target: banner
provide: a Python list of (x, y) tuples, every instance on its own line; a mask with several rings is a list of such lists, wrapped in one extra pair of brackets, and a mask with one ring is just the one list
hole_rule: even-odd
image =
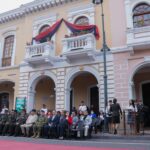
[(33, 38), (33, 40), (38, 41), (42, 43), (44, 41), (48, 38), (52, 39), (50, 38), (56, 33), (60, 26), (63, 21), (65, 22), (66, 26), (70, 29), (72, 33), (79, 33), (83, 31), (87, 31), (89, 33), (93, 33), (97, 40), (100, 38), (98, 27), (95, 25), (78, 25), (70, 23), (63, 19), (62, 19), (58, 21), (50, 27), (45, 31), (41, 32), (40, 34)]
[(25, 109), (26, 103), (26, 97), (16, 97), (16, 110), (19, 112), (21, 112), (21, 110)]

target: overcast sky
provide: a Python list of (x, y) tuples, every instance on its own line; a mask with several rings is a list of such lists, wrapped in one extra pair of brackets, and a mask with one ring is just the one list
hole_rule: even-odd
[(32, 1), (34, 0), (0, 0), (0, 13), (2, 13), (9, 10), (14, 9), (18, 7), (22, 4), (24, 4)]

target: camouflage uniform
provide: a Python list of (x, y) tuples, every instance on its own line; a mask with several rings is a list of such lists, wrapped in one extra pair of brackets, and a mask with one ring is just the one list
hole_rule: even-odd
[(46, 116), (44, 116), (40, 115), (37, 120), (33, 126), (33, 131), (34, 135), (31, 137), (34, 137), (39, 138), (40, 136), (41, 131), (42, 127), (46, 124), (48, 120)]
[(3, 135), (7, 134), (12, 135), (13, 133), (16, 121), (16, 114), (15, 113), (13, 114), (9, 114), (7, 118), (7, 120), (3, 129), (2, 134)]
[(8, 117), (8, 114), (0, 114), (0, 134), (2, 134), (2, 132)]
[(19, 114), (16, 119), (16, 122), (14, 132), (15, 137), (16, 136), (20, 135), (18, 134), (22, 132), (21, 131), (20, 125), (25, 124), (25, 123), (27, 119), (27, 115), (25, 114)]

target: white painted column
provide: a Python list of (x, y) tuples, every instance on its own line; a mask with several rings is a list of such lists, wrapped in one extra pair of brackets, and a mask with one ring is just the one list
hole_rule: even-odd
[(129, 100), (135, 99), (135, 89), (134, 82), (133, 81), (129, 83)]
[(30, 112), (35, 106), (35, 93), (37, 92), (33, 91), (29, 91), (28, 93), (27, 104), (26, 103), (27, 112)]
[(65, 110), (68, 110), (69, 112), (70, 108), (70, 94), (71, 88), (67, 88), (66, 90), (65, 88)]

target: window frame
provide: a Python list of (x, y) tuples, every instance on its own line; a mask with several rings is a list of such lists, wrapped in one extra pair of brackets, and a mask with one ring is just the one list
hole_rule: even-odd
[[(10, 67), (15, 65), (15, 60), (16, 46), (16, 33), (17, 27), (14, 26), (14, 27), (7, 28), (3, 30), (2, 35), (1, 33), (2, 36), (0, 40), (0, 51), (1, 49), (0, 54), (0, 67), (2, 67), (2, 62), (3, 54), (4, 46), (5, 38), (9, 36), (14, 35), (14, 42), (12, 54), (11, 65), (6, 67)], [(5, 68), (4, 66), (3, 68)]]
[[(143, 12), (145, 11), (138, 13), (133, 12), (136, 11), (137, 8), (142, 6), (142, 4), (144, 8), (144, 5), (149, 7), (150, 9), (150, 5), (146, 3), (142, 2), (138, 4), (132, 9), (133, 17), (132, 16), (133, 23), (133, 27), (136, 28), (145, 27), (150, 26), (150, 24), (147, 25), (146, 23), (145, 25), (146, 21), (150, 20), (150, 18), (149, 19), (145, 19), (145, 17), (144, 19), (145, 15), (149, 15), (149, 18), (150, 16), (150, 11), (147, 11)], [(140, 18), (140, 17), (143, 19), (138, 20), (139, 17)], [(137, 19), (137, 20), (135, 19), (136, 17)]]
[[(13, 52), (14, 48), (15, 36), (13, 35), (8, 35), (10, 36), (6, 36), (4, 39), (3, 53), (2, 58), (2, 65), (0, 66), (4, 67), (8, 67), (12, 65)], [(10, 64), (8, 65), (3, 65), (3, 61), (5, 61), (9, 60), (10, 58)], [(7, 48), (8, 48), (8, 52), (7, 52)], [(9, 53), (7, 54), (5, 53)]]
[[(78, 17), (74, 20), (74, 24), (79, 25), (83, 26), (82, 25), (84, 26), (85, 25), (90, 25), (90, 21), (88, 17), (83, 15), (84, 16), (80, 16)], [(81, 19), (83, 18), (86, 18), (88, 20), (88, 24), (77, 24), (76, 22)]]

